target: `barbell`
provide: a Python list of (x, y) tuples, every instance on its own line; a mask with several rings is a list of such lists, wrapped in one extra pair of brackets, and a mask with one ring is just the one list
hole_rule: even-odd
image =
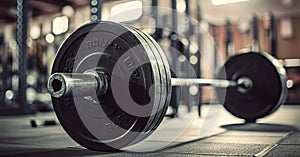
[(270, 114), (277, 109), (286, 98), (286, 73), (279, 61), (266, 53), (262, 52), (254, 52), (242, 53), (231, 57), (220, 70), (216, 79), (189, 78), (171, 78), (170, 70), (165, 54), (155, 40), (149, 35), (133, 27), (116, 23), (103, 21), (96, 23), (90, 23), (81, 27), (69, 36), (59, 49), (53, 65), (52, 74), (49, 78), (47, 86), (52, 98), (54, 109), (62, 126), (69, 136), (81, 145), (89, 149), (103, 151), (118, 150), (136, 143), (148, 137), (160, 124), (166, 112), (170, 100), (172, 86), (188, 86), (192, 85), (217, 87), (216, 92), (220, 101), (229, 112), (238, 117), (252, 121)]

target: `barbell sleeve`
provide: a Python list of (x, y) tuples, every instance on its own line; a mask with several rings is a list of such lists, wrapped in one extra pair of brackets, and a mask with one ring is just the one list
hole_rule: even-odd
[(107, 80), (105, 76), (105, 74), (96, 72), (97, 71), (88, 71), (84, 73), (55, 73), (50, 76), (48, 80), (47, 86), (48, 90), (53, 97), (58, 98), (72, 96), (88, 96), (92, 95), (96, 93), (97, 95), (105, 93), (107, 89), (108, 85)]

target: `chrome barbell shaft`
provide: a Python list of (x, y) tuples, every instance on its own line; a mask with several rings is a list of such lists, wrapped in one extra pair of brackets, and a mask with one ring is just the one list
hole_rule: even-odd
[(191, 78), (171, 78), (171, 82), (172, 86), (188, 86), (192, 85), (207, 86), (221, 87), (222, 88), (234, 87), (238, 86), (238, 83), (235, 81), (226, 80), (216, 79), (209, 79)]
[[(50, 93), (53, 97), (58, 98), (72, 96), (83, 96), (100, 95), (105, 93), (108, 88), (108, 81), (105, 74), (91, 70), (84, 73), (55, 73), (50, 76), (48, 82), (47, 87)], [(254, 83), (248, 78), (241, 78), (236, 81), (230, 80), (213, 79), (191, 78), (171, 78), (171, 82), (172, 86), (189, 86), (193, 85), (204, 86), (211, 86), (221, 88), (237, 87), (238, 91), (245, 93), (251, 89)]]
[(246, 93), (250, 91), (253, 87), (253, 82), (250, 78), (246, 77), (242, 77), (235, 81), (233, 80), (209, 79), (195, 78), (171, 78), (171, 82), (172, 86), (189, 86), (193, 85), (204, 86), (211, 86), (219, 88), (231, 88), (236, 87), (238, 92), (242, 93)]

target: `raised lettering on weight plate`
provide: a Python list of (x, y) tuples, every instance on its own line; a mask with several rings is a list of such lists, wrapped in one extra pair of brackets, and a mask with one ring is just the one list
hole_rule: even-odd
[(70, 107), (73, 103), (72, 99), (70, 98), (66, 98), (64, 99), (66, 106)]
[(95, 38), (97, 39), (93, 39), (86, 42), (87, 47), (90, 48), (101, 46), (102, 47), (106, 47), (108, 45), (108, 41), (102, 38)]
[(121, 50), (121, 46), (120, 48), (119, 44), (112, 42), (110, 44), (111, 48), (112, 47), (116, 50)]
[(117, 117), (118, 122), (119, 124), (117, 125), (122, 126), (126, 124), (127, 124), (128, 120), (128, 118), (126, 114), (124, 113), (123, 113), (118, 116)]
[(130, 57), (132, 56), (130, 56), (126, 57), (123, 61), (123, 64), (124, 62), (129, 72), (132, 73), (136, 68), (135, 64), (132, 58)]
[(65, 64), (64, 70), (63, 71), (64, 73), (68, 73), (72, 72), (74, 66), (75, 58), (76, 57), (70, 57), (72, 58), (68, 58)]
[(107, 132), (111, 132), (115, 130), (117, 127), (118, 129), (118, 126), (114, 124), (109, 122), (108, 124), (107, 122), (104, 126), (104, 127)]

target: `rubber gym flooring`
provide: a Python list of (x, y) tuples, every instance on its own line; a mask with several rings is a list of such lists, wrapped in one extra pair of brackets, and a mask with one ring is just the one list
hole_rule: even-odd
[[(243, 120), (237, 118), (231, 115), (219, 105), (208, 105), (202, 107), (202, 117), (198, 119), (196, 111), (188, 113), (182, 107), (178, 118), (172, 119), (165, 118), (163, 122), (155, 133), (144, 141), (121, 152), (100, 152), (88, 150), (80, 146), (67, 136), (60, 125), (47, 126), (43, 126), (44, 121), (55, 119), (55, 115), (53, 112), (47, 113), (41, 113), (29, 116), (8, 116), (0, 117), (0, 156), (20, 156), (24, 157), (31, 156), (37, 157), (42, 156), (110, 156), (169, 156), (173, 157), (180, 156), (277, 156), (300, 156), (300, 131), (297, 130), (300, 128), (300, 105), (282, 105), (276, 112), (265, 118), (259, 120), (254, 124), (243, 124)], [(30, 121), (33, 119), (40, 125), (36, 128), (31, 128)]]

